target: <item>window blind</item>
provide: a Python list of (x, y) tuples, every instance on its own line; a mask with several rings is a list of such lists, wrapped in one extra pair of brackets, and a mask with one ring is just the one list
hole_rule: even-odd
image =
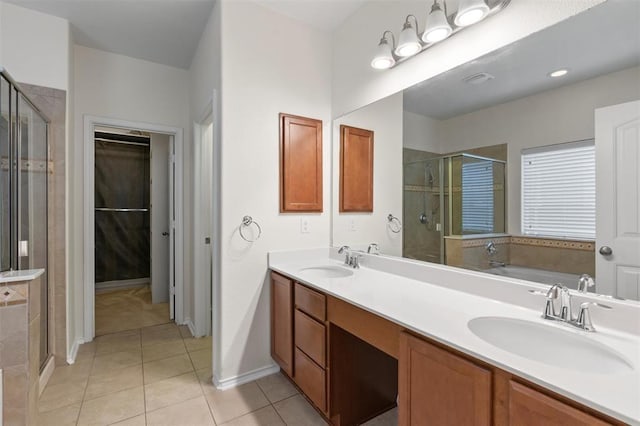
[(522, 150), (522, 232), (526, 235), (534, 235), (566, 238), (595, 239), (595, 146), (592, 140)]
[(463, 233), (489, 233), (493, 232), (494, 224), (494, 193), (493, 169), (491, 161), (475, 161), (462, 163), (462, 225)]

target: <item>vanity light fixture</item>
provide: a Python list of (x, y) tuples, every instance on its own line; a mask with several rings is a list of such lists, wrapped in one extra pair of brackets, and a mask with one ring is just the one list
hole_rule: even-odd
[[(422, 47), (418, 34), (418, 27), (417, 18), (413, 15), (408, 15), (405, 20), (402, 31), (399, 36), (398, 44), (395, 50), (395, 54), (400, 57), (407, 57), (412, 56), (421, 51)], [(410, 19), (412, 16), (415, 22), (415, 29), (411, 24)]]
[(468, 26), (477, 23), (486, 17), (490, 10), (485, 0), (461, 0), (454, 21), (455, 25), (462, 27)]
[[(390, 31), (385, 31), (380, 41), (378, 46), (376, 55), (372, 61), (371, 66), (376, 69), (387, 69), (392, 67), (396, 63), (395, 59), (393, 55), (393, 50), (395, 47), (395, 39), (393, 33)], [(388, 33), (391, 37), (392, 44), (390, 46), (387, 37), (386, 39)]]
[(509, 4), (511, 0), (459, 0), (458, 11), (447, 16), (446, 0), (433, 0), (430, 11), (427, 15), (425, 28), (424, 32), (420, 32), (417, 18), (412, 14), (407, 15), (396, 46), (394, 34), (386, 29), (383, 34), (378, 45), (376, 53), (371, 63), (373, 69), (389, 69), (434, 45), (463, 29), (501, 11)]
[(447, 20), (445, 13), (441, 7), (437, 0), (434, 0), (434, 3), (427, 17), (425, 30), (422, 36), (422, 41), (426, 43), (435, 43), (446, 39), (452, 32), (451, 26)]
[(555, 78), (562, 77), (568, 74), (568, 69), (559, 69), (549, 73), (549, 77)]

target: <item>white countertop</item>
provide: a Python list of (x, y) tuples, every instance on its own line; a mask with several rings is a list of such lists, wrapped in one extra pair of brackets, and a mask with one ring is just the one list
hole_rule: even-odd
[(37, 278), (44, 273), (44, 269), (32, 269), (28, 270), (16, 270), (1, 272), (0, 275), (0, 284), (12, 282), (18, 282), (29, 281), (33, 280)]
[[(364, 256), (362, 268), (354, 270), (354, 275), (343, 278), (321, 278), (309, 280), (300, 269), (312, 266), (331, 265), (340, 266), (344, 263), (329, 255), (329, 249), (269, 253), (269, 267), (298, 281), (378, 315), (415, 332), (440, 342), (627, 423), (640, 425), (640, 337), (635, 334), (601, 326), (594, 316), (597, 332), (589, 333), (560, 324), (542, 320), (540, 316), (545, 298), (536, 298), (525, 291), (522, 297), (533, 298), (539, 306), (538, 310), (481, 296), (474, 280), (478, 273), (467, 273), (438, 265), (419, 264), (387, 258), (379, 260), (372, 256)], [(558, 367), (534, 361), (511, 353), (489, 344), (472, 333), (466, 325), (471, 319), (486, 316), (499, 316), (526, 320), (584, 335), (608, 346), (624, 356), (635, 368), (633, 372), (614, 374), (601, 374)], [(403, 275), (403, 268), (423, 269), (424, 277), (448, 275), (454, 287), (460, 288), (462, 280), (476, 287), (472, 292), (466, 292), (431, 283), (424, 279), (414, 279)], [(477, 282), (495, 282), (499, 285), (510, 284), (506, 279), (477, 276)], [(634, 313), (628, 320), (637, 322), (636, 306), (620, 306), (621, 311)], [(513, 279), (513, 286), (517, 288), (522, 282)], [(366, 266), (368, 259), (375, 268)], [(495, 290), (486, 286), (488, 293)]]

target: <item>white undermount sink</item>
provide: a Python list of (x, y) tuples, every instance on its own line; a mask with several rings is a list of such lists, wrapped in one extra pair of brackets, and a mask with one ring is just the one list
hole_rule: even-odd
[(468, 321), (468, 328), (477, 336), (483, 340), (499, 348), (525, 358), (558, 367), (571, 369), (586, 373), (608, 374), (615, 373), (628, 373), (634, 370), (633, 365), (614, 350), (603, 344), (580, 334), (529, 321), (503, 317), (479, 317)]
[(341, 278), (348, 277), (353, 275), (353, 271), (342, 267), (331, 265), (324, 265), (318, 266), (308, 267), (300, 269), (301, 273), (310, 278)]

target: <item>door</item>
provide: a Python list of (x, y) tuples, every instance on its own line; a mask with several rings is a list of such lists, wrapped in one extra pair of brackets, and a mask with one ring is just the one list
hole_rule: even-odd
[(291, 280), (275, 273), (271, 273), (271, 351), (273, 359), (279, 364), (282, 369), (289, 377), (293, 377), (294, 372), (293, 365), (293, 284)]
[(595, 110), (596, 174), (596, 292), (606, 294), (610, 294), (627, 299), (640, 300), (640, 100)]
[(151, 139), (151, 258), (151, 281), (152, 303), (168, 303), (170, 298), (170, 272), (169, 268), (170, 260), (169, 239), (170, 225), (170, 195), (168, 162), (169, 162), (171, 149), (169, 135), (157, 134), (152, 134)]

